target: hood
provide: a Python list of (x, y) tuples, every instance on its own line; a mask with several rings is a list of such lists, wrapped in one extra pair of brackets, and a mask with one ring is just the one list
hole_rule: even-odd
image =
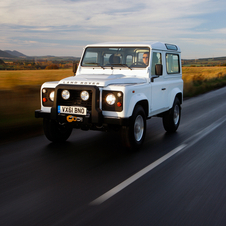
[(135, 76), (130, 76), (130, 77), (119, 74), (117, 75), (96, 75), (98, 74), (92, 75), (86, 75), (82, 74), (84, 75), (79, 75), (71, 77), (66, 78), (60, 81), (59, 84), (68, 84), (87, 85), (93, 85), (98, 86), (105, 87), (109, 85), (118, 84), (134, 84), (145, 83), (147, 79), (143, 78), (139, 78)]

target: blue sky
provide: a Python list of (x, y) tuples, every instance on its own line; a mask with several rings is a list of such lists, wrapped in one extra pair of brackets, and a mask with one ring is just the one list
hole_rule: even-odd
[(80, 56), (85, 45), (89, 44), (103, 42), (138, 41), (161, 41), (169, 43), (178, 44), (182, 51), (182, 59), (226, 56), (226, 0), (220, 0), (145, 0), (141, 2), (135, 0), (26, 0), (9, 0), (5, 1), (1, 0), (0, 5), (0, 50), (16, 50), (30, 56), (54, 55), (59, 56)]

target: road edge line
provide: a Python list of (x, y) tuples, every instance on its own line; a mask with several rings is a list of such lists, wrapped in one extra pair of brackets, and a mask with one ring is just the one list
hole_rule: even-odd
[(113, 188), (96, 199), (89, 204), (90, 205), (99, 205), (101, 204), (112, 197), (113, 196), (118, 193), (125, 188), (135, 181), (137, 180), (150, 171), (168, 159), (183, 149), (188, 145), (186, 144), (181, 144), (181, 145), (171, 151), (157, 160), (141, 170), (124, 181)]

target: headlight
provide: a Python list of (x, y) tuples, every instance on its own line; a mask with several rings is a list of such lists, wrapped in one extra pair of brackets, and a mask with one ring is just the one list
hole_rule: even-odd
[(86, 91), (82, 91), (80, 95), (80, 96), (83, 101), (87, 101), (89, 98), (89, 93)]
[(110, 105), (116, 104), (115, 103), (116, 99), (115, 95), (112, 94), (108, 94), (106, 98), (106, 102)]
[(55, 92), (53, 90), (49, 95), (50, 100), (53, 102), (54, 100)]
[(68, 100), (70, 97), (70, 92), (67, 90), (63, 90), (61, 94), (61, 95), (64, 100)]

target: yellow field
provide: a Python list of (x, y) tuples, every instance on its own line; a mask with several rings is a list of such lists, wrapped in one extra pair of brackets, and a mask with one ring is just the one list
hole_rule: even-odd
[(14, 138), (20, 138), (20, 135), (28, 135), (33, 134), (38, 131), (42, 131), (42, 120), (34, 118), (34, 112), (36, 109), (40, 109), (40, 88), (43, 83), (47, 81), (57, 81), (62, 79), (66, 77), (73, 76), (73, 73), (71, 69), (65, 69), (63, 70), (28, 70), (6, 71), (0, 71), (0, 135), (0, 142)]
[(184, 85), (184, 97), (192, 97), (192, 96), (207, 92), (213, 89), (219, 88), (225, 85), (226, 85), (226, 67), (183, 67), (182, 71), (183, 75)]
[[(43, 83), (47, 81), (57, 81), (66, 77), (73, 76), (73, 73), (71, 69), (65, 69), (61, 70), (33, 70), (11, 71), (0, 71), (0, 136), (0, 140), (12, 135), (17, 130), (16, 137), (18, 134), (36, 130), (42, 126), (42, 120), (34, 118), (34, 112), (36, 109), (40, 109), (40, 88)], [(212, 89), (218, 88), (226, 84), (226, 67), (183, 67), (184, 93), (185, 97), (193, 96), (202, 93), (206, 92)], [(212, 85), (207, 82), (202, 82), (207, 79), (211, 81)], [(201, 82), (196, 84), (196, 80)]]
[(182, 70), (184, 83), (193, 81), (193, 76), (202, 75), (204, 78), (209, 79), (221, 76), (226, 74), (226, 67), (183, 67)]
[(41, 87), (41, 84), (47, 81), (57, 81), (61, 79), (66, 77), (73, 76), (73, 74), (72, 69), (60, 69), (58, 70), (25, 70), (5, 71), (0, 71), (0, 90), (11, 89), (14, 87), (19, 86), (33, 86), (40, 85)]
[[(5, 89), (9, 90), (15, 88), (13, 87), (22, 86), (37, 86), (37, 85), (41, 86), (41, 84), (47, 81), (57, 81), (61, 79), (66, 77), (73, 76), (73, 74), (72, 69), (63, 69), (59, 70), (32, 70), (4, 71), (0, 71), (0, 90), (5, 90)], [(193, 81), (193, 76), (201, 75), (205, 78), (208, 79), (218, 77), (226, 74), (226, 67), (183, 67), (182, 71), (183, 73), (183, 79), (185, 83), (188, 83)]]

